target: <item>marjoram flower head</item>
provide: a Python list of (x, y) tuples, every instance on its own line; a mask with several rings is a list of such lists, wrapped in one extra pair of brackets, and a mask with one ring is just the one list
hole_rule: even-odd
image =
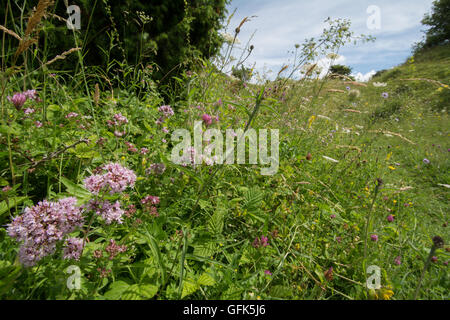
[(59, 241), (63, 240), (65, 236), (83, 225), (84, 220), (81, 214), (81, 208), (76, 206), (77, 199), (72, 197), (62, 199), (57, 202), (49, 202), (45, 200), (30, 208), (26, 208), (23, 214), (15, 218), (8, 226), (8, 235), (14, 238), (22, 243), (19, 252), (19, 261), (26, 266), (33, 266), (40, 260), (46, 256), (53, 254)]
[(136, 181), (136, 174), (131, 170), (124, 167), (117, 163), (110, 163), (103, 166), (102, 169), (107, 172), (103, 174), (92, 175), (84, 180), (84, 184), (87, 190), (91, 192), (92, 194), (97, 195), (102, 191), (110, 190), (109, 191), (110, 194), (120, 193), (124, 191), (127, 187), (133, 187)]

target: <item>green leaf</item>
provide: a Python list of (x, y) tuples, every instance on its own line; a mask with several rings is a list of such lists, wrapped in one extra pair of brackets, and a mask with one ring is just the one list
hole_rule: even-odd
[(244, 208), (250, 211), (251, 210), (255, 210), (259, 208), (260, 208), (261, 201), (263, 200), (264, 194), (258, 187), (253, 187), (244, 193)]
[(207, 243), (202, 243), (194, 245), (194, 249), (193, 254), (201, 257), (205, 257), (209, 258), (210, 257), (215, 253), (216, 245), (214, 242), (205, 242)]
[(226, 211), (225, 207), (219, 206), (215, 211), (208, 223), (208, 227), (211, 232), (216, 235), (216, 236), (221, 234), (224, 226), (224, 218)]
[(213, 277), (207, 273), (203, 273), (198, 279), (197, 282), (199, 285), (210, 286), (214, 286), (216, 282), (215, 281)]
[(110, 289), (110, 290), (105, 293), (104, 297), (109, 300), (116, 300), (120, 299), (122, 295), (130, 286), (129, 284), (123, 281), (119, 280), (111, 284)]
[(6, 201), (4, 201), (0, 202), (0, 216), (2, 215), (10, 209), (20, 204), (29, 198), (27, 197), (16, 197), (12, 198), (8, 198), (9, 206), (8, 205)]
[(78, 199), (85, 200), (89, 199), (92, 195), (85, 188), (81, 186), (76, 184), (64, 177), (60, 177), (61, 181), (64, 185), (66, 188), (68, 193), (78, 198)]
[[(0, 178), (0, 186), (5, 186), (9, 184), (7, 180), (1, 177)], [(8, 154), (7, 152), (4, 153)]]
[(181, 298), (183, 298), (189, 295), (194, 293), (200, 288), (199, 284), (195, 281), (191, 279), (184, 279), (183, 284), (182, 294)]
[(136, 284), (129, 286), (122, 295), (121, 298), (123, 300), (141, 300), (150, 299), (154, 297), (158, 291), (158, 287), (154, 285), (146, 284)]

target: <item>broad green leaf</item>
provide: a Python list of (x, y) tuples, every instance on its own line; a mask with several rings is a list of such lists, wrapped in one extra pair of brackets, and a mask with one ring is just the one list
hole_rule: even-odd
[(215, 211), (208, 223), (208, 227), (211, 232), (216, 235), (216, 236), (221, 234), (224, 226), (224, 218), (226, 211), (227, 210), (223, 207), (219, 206)]
[(195, 281), (191, 279), (184, 279), (183, 284), (182, 294), (181, 298), (183, 298), (187, 296), (196, 292), (199, 288), (199, 284)]
[(120, 299), (122, 295), (130, 286), (129, 284), (123, 281), (119, 280), (111, 284), (110, 289), (110, 290), (105, 293), (104, 297), (109, 300), (116, 300)]
[(215, 285), (215, 281), (213, 277), (207, 273), (204, 273), (198, 278), (197, 283), (200, 285), (209, 286), (213, 286)]
[(61, 177), (61, 182), (63, 183), (66, 188), (68, 193), (78, 198), (83, 200), (87, 199), (91, 197), (91, 194), (83, 187), (74, 183), (68, 179), (64, 177)]
[(143, 300), (150, 299), (154, 297), (158, 291), (158, 287), (154, 285), (146, 284), (136, 284), (129, 286), (123, 293), (121, 297), (122, 300)]
[(215, 243), (211, 242), (205, 242), (207, 243), (202, 243), (194, 245), (194, 249), (193, 254), (201, 257), (205, 257), (209, 258), (210, 257), (215, 253), (216, 245)]

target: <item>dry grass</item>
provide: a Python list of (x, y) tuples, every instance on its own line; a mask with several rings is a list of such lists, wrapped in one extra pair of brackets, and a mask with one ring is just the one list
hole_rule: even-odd
[(53, 4), (54, 0), (40, 0), (35, 11), (33, 13), (29, 19), (28, 22), (23, 39), (20, 40), (20, 43), (14, 55), (15, 59), (21, 54), (27, 50), (33, 43), (37, 43), (38, 39), (38, 36), (32, 37), (32, 35), (35, 31), (37, 27), (46, 13), (47, 9)]
[(352, 85), (356, 86), (367, 87), (367, 85), (366, 84), (354, 81), (345, 81), (347, 82), (343, 82), (343, 84), (348, 85)]
[(0, 26), (0, 30), (1, 30), (17, 39), (17, 40), (22, 41), (22, 38), (14, 32), (1, 25)]
[(72, 48), (69, 50), (64, 52), (60, 55), (58, 55), (54, 58), (43, 65), (47, 66), (57, 61), (58, 60), (62, 60), (66, 58), (69, 55), (74, 52), (81, 50), (81, 48)]
[(346, 91), (338, 89), (328, 89), (327, 92), (333, 92), (342, 93), (346, 93)]
[(29, 18), (27, 26), (25, 33), (25, 37), (27, 37), (31, 35), (34, 31), (36, 27), (41, 21), (45, 14), (48, 8), (52, 5), (53, 5), (53, 0), (40, 0), (35, 11), (31, 17)]

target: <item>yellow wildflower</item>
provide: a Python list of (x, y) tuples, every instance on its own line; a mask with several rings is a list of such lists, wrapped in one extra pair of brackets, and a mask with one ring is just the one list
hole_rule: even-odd
[(314, 115), (312, 116), (311, 117), (308, 122), (308, 127), (309, 129), (312, 125), (312, 124), (314, 121), (316, 117)]
[(387, 155), (386, 160), (387, 161), (391, 158), (392, 154), (392, 152), (391, 152)]
[(390, 300), (390, 299), (394, 294), (394, 292), (392, 291), (390, 286), (387, 287), (382, 289), (381, 290), (381, 295), (384, 300)]

